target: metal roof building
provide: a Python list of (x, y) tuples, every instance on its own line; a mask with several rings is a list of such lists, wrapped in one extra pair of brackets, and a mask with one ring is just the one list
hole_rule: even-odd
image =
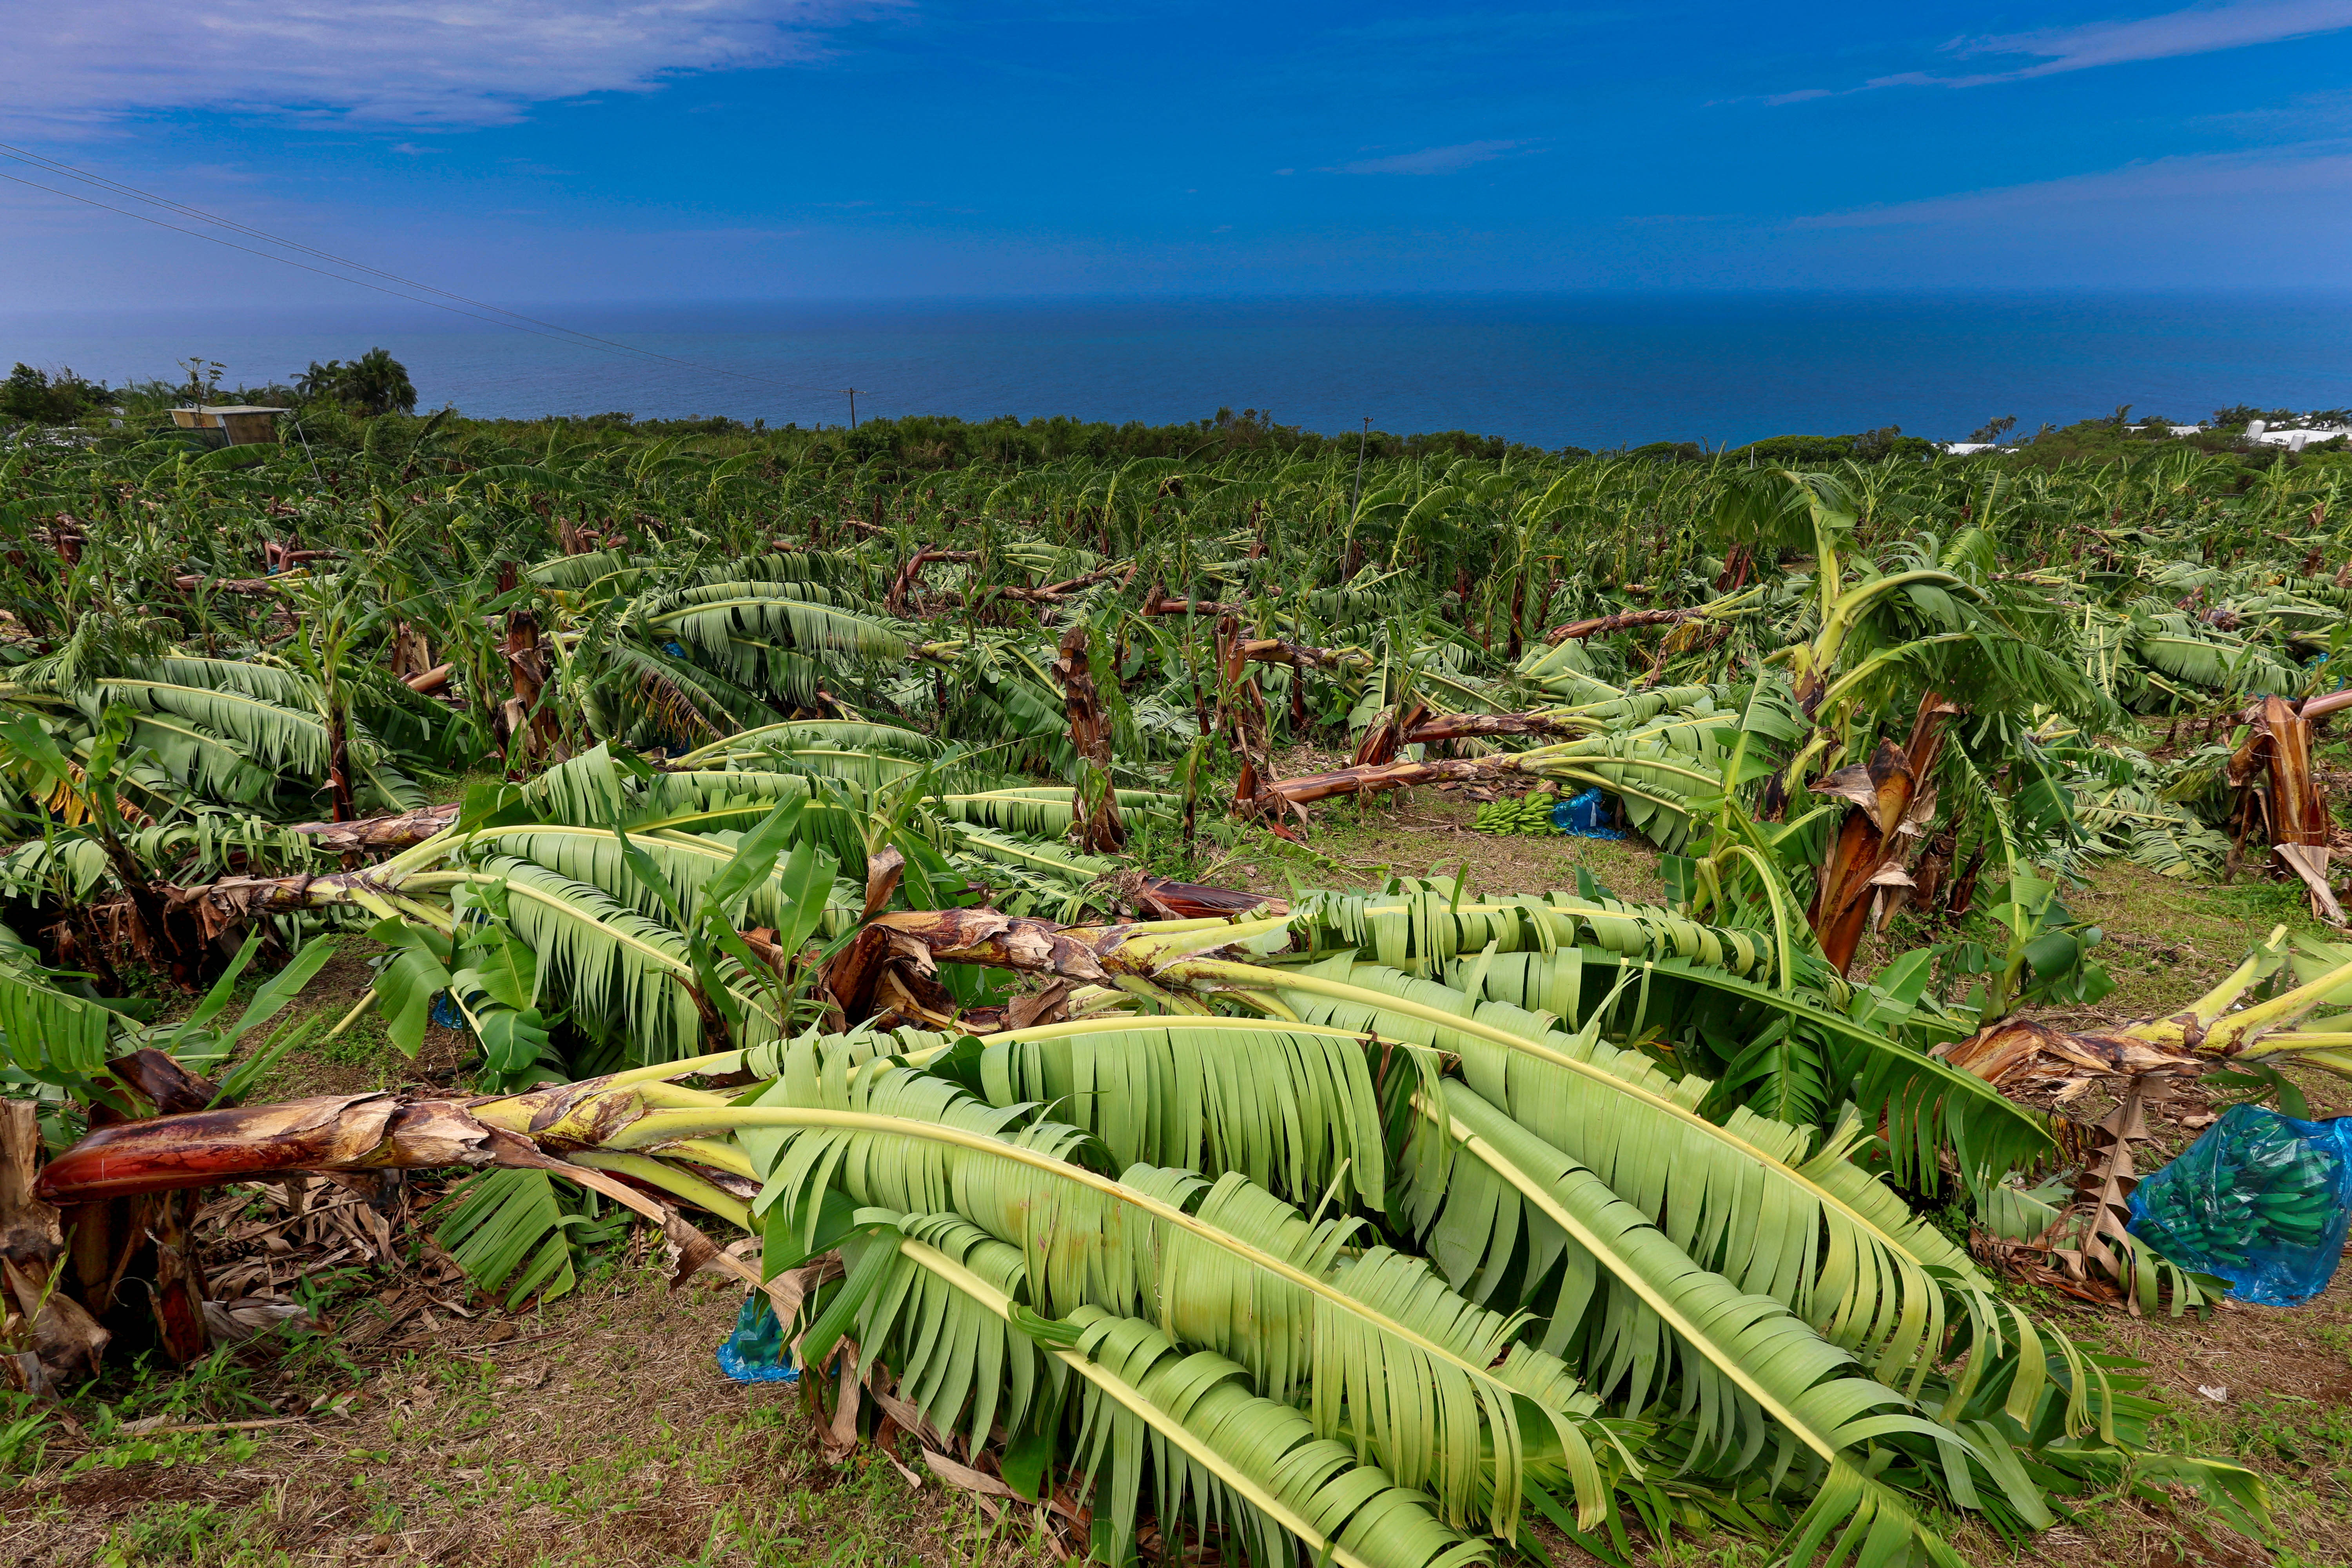
[(221, 438), (210, 444), (229, 446), (278, 442), (274, 417), (290, 411), (285, 408), (253, 405), (201, 405), (172, 409), (174, 424), (181, 428), (221, 432)]

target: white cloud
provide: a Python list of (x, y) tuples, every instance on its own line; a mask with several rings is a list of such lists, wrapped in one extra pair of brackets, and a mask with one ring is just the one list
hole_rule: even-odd
[[(2342, 289), (2352, 253), (2352, 141), (2329, 139), (2279, 148), (2158, 158), (2092, 172), (1742, 226), (1670, 231), (1682, 243), (1675, 262), (1709, 247), (1727, 285), (1784, 281), (1801, 287), (1931, 288), (2291, 289), (2323, 310)], [(2282, 305), (2278, 330), (2292, 334), (2300, 306)], [(2216, 340), (2214, 363), (2229, 363), (2227, 346)]]
[(1410, 153), (1355, 161), (1339, 166), (1338, 172), (1357, 174), (1388, 174), (1423, 175), (1447, 174), (1498, 158), (1527, 144), (1517, 140), (1488, 140), (1425, 149)]
[(1964, 55), (2034, 56), (2040, 63), (1981, 79), (2015, 79), (2137, 61), (2203, 54), (2352, 27), (2352, 0), (2242, 0), (2127, 19), (1957, 40), (1948, 47)]
[(772, 65), (820, 54), (819, 28), (893, 5), (897, 0), (674, 0), (662, 4), (611, 0), (209, 0), (197, 6), (166, 6), (133, 0), (0, 0), (0, 114), (20, 121), (96, 122), (142, 110), (208, 108), (276, 110), (424, 125), (495, 123), (520, 119), (525, 105), (602, 91), (646, 89), (685, 72)]
[(2352, 0), (2226, 0), (2137, 18), (1953, 39), (1942, 47), (1958, 57), (2031, 57), (2034, 63), (1957, 76), (1914, 69), (1872, 78), (1859, 86), (1836, 89), (1811, 87), (1768, 95), (1759, 100), (1768, 106), (1781, 106), (1850, 93), (1904, 87), (1969, 88), (2011, 82), (2117, 64), (2192, 56), (2306, 37), (2352, 27)]
[(2259, 152), (2168, 157), (2083, 174), (1797, 217), (1787, 226), (1798, 229), (1867, 229), (1925, 226), (1982, 226), (2025, 223), (2045, 215), (2087, 225), (2113, 225), (2118, 211), (2137, 216), (2226, 210), (2317, 198), (2329, 205), (2352, 194), (2352, 151), (2334, 142)]

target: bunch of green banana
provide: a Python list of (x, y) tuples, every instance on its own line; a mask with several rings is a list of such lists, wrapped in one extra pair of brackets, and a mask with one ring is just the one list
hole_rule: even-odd
[(2341, 1203), (2338, 1159), (2322, 1144), (2300, 1137), (2289, 1127), (2274, 1121), (2246, 1128), (2244, 1136), (2217, 1150), (2210, 1175), (2198, 1182), (2173, 1184), (2147, 1205), (2153, 1245), (2175, 1258), (2200, 1258), (2231, 1270), (2246, 1267), (2252, 1247), (2283, 1251), (2311, 1248), (2327, 1244)]
[(1538, 787), (1518, 797), (1503, 797), (1481, 805), (1473, 823), (1474, 831), (1507, 834), (1549, 834), (1557, 832), (1550, 816), (1560, 797), (1553, 789)]

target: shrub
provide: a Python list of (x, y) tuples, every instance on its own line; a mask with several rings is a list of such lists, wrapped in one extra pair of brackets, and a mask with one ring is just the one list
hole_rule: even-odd
[(83, 379), (68, 368), (60, 367), (54, 376), (19, 361), (0, 387), (0, 415), (21, 421), (47, 425), (67, 425), (106, 406), (110, 399), (106, 384)]

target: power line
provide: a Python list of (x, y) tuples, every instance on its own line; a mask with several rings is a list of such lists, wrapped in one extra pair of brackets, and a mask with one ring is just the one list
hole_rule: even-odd
[(0, 143), (0, 156), (143, 202), (274, 245), (372, 275), (397, 284), (497, 313), (489, 317), (432, 299), (425, 299), (183, 226), (75, 193), (4, 174), (0, 178), (248, 254), (398, 298), (497, 325), (583, 346), (595, 345), (688, 368), (803, 394), (829, 391), (810, 384), (791, 384), (683, 359), (546, 321), (311, 247), (5, 143)]
[[(399, 291), (296, 261), (169, 223), (68, 191), (0, 173), (0, 179), (8, 181), (77, 201), (246, 253), (371, 289), (415, 303), (432, 305), (493, 324), (505, 326), (511, 324), (428, 300), (419, 300)], [(516, 328), (562, 342), (572, 342), (554, 333), (539, 331), (526, 328)]]
[(359, 270), (400, 285), (450, 299), (571, 337), (653, 357), (670, 358), (514, 311), (262, 230), (253, 226), (182, 203), (6, 143), (0, 143), (0, 155), (130, 197), (274, 245)]

